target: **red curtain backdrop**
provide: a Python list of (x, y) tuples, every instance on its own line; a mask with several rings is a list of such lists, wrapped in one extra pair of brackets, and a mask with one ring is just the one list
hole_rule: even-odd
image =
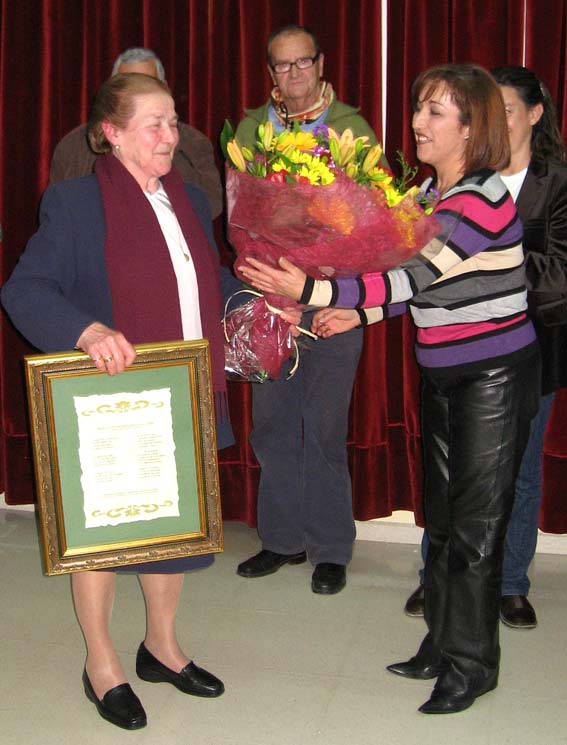
[[(332, 82), (341, 100), (357, 105), (381, 138), (382, 94), (382, 39), (387, 39), (387, 144), (391, 163), (398, 147), (413, 161), (408, 88), (423, 67), (445, 61), (473, 61), (489, 66), (523, 61), (525, 0), (387, 0), (387, 29), (381, 29), (381, 3), (376, 0), (328, 0), (323, 4), (314, 0), (107, 0), (0, 0), (0, 217), (4, 234), (0, 271), (5, 280), (35, 227), (38, 202), (47, 184), (50, 159), (55, 144), (67, 131), (86, 119), (93, 94), (109, 73), (113, 59), (128, 46), (149, 46), (163, 61), (181, 118), (192, 123), (216, 142), (225, 117), (237, 124), (245, 107), (261, 105), (271, 88), (265, 65), (265, 43), (270, 30), (293, 21), (313, 28), (325, 53), (325, 78)], [(397, 319), (368, 329), (353, 398), (349, 444), (356, 518), (367, 519), (386, 515), (395, 509), (413, 509), (421, 522), (421, 466), (418, 406), (419, 378), (413, 355), (413, 328), (408, 319)], [(21, 358), (31, 351), (3, 316), (0, 327), (1, 451), (2, 484), (9, 504), (32, 502), (34, 497)], [(247, 439), (251, 428), (250, 391), (248, 384), (230, 384), (231, 413), (238, 443), (220, 454), (220, 473), (225, 517), (255, 525), (258, 468)], [(548, 82), (567, 127), (565, 62), (566, 0), (526, 0), (526, 61)], [(567, 434), (561, 425), (567, 408), (567, 395), (559, 395), (546, 442), (544, 530), (567, 533), (567, 514), (561, 486), (567, 481)], [(221, 221), (216, 234), (222, 239)]]
[[(547, 85), (556, 104), (562, 127), (563, 139), (567, 142), (567, 0), (539, 0), (527, 4), (526, 13), (526, 65), (534, 70)], [(564, 389), (557, 394), (545, 439), (543, 471), (544, 475), (543, 503), (540, 515), (540, 528), (547, 532), (567, 532), (567, 508), (566, 503), (567, 481), (567, 390)]]

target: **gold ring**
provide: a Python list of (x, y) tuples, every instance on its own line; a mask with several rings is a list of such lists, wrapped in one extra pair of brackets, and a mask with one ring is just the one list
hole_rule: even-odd
[(113, 358), (112, 356), (108, 356), (103, 358), (106, 363), (112, 362)]

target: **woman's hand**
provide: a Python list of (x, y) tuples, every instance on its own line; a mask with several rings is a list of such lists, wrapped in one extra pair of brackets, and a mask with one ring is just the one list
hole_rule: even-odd
[(281, 312), (280, 317), (285, 321), (290, 324), (290, 330), (291, 334), (295, 337), (299, 336), (301, 332), (299, 331), (297, 327), (301, 321), (302, 314), (300, 310), (294, 307), (285, 307)]
[(311, 330), (320, 337), (328, 338), (336, 334), (346, 332), (360, 325), (360, 318), (357, 310), (334, 308), (326, 308), (317, 312), (314, 316), (312, 321)]
[(304, 289), (306, 274), (282, 256), (278, 262), (281, 269), (276, 269), (256, 259), (246, 258), (246, 263), (241, 265), (239, 271), (258, 289), (265, 293), (283, 295), (295, 300), (299, 300)]
[(75, 346), (90, 356), (99, 370), (108, 372), (109, 376), (123, 372), (125, 368), (133, 363), (136, 357), (135, 349), (125, 338), (121, 332), (109, 328), (98, 321), (85, 328)]

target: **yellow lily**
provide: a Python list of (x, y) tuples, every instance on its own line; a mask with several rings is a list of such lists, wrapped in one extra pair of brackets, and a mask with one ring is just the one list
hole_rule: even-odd
[(382, 148), (380, 144), (376, 144), (367, 151), (366, 155), (362, 164), (362, 172), (367, 174), (376, 166), (382, 155)]
[(246, 163), (242, 152), (235, 140), (232, 140), (227, 143), (227, 152), (233, 164), (239, 171), (244, 172), (246, 171)]
[(352, 162), (348, 163), (345, 169), (346, 176), (355, 181), (358, 175), (358, 168), (356, 164)]
[(274, 135), (272, 122), (269, 121), (264, 124), (263, 131), (261, 137), (263, 146), (266, 152), (272, 150), (272, 143)]
[(328, 127), (328, 136), (329, 142), (333, 141), (333, 140), (337, 142), (337, 144), (340, 140), (340, 137), (336, 131), (331, 127)]
[[(355, 156), (357, 147), (357, 143), (366, 144), (368, 140), (368, 136), (362, 136), (354, 138), (351, 128), (346, 128), (338, 139), (338, 145), (339, 155), (338, 160), (334, 158), (335, 161), (340, 168), (346, 166)], [(333, 130), (335, 138), (337, 135)], [(331, 153), (333, 153), (333, 149), (331, 146)]]

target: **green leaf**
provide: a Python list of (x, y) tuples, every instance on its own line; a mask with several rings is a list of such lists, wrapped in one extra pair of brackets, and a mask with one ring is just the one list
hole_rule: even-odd
[(414, 179), (418, 171), (418, 166), (410, 166), (401, 150), (397, 150), (396, 153), (396, 160), (399, 164), (402, 172), (401, 177), (394, 179), (394, 186), (401, 194), (405, 193), (408, 189), (412, 180)]
[(234, 130), (229, 120), (226, 118), (220, 135), (220, 141), (221, 149), (226, 160), (230, 160), (227, 150), (227, 146), (228, 142), (234, 139)]
[(287, 170), (292, 170), (296, 168), (296, 164), (291, 161), (287, 156), (282, 153), (279, 153), (277, 159), (280, 160), (285, 165)]
[(338, 164), (340, 156), (339, 147), (338, 143), (335, 139), (331, 139), (329, 143), (329, 148), (330, 152), (335, 164)]

